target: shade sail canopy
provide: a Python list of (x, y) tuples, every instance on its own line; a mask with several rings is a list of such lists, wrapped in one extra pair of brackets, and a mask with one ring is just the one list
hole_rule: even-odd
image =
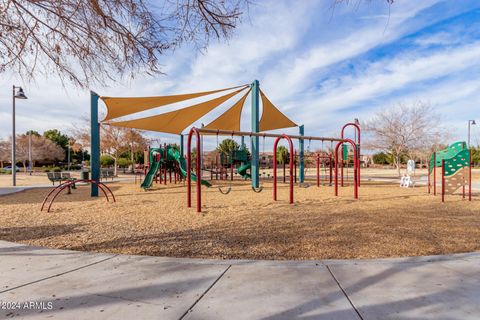
[(176, 134), (181, 134), (183, 130), (208, 113), (226, 101), (247, 88), (243, 85), (241, 89), (208, 101), (204, 102), (185, 108), (153, 116), (132, 120), (114, 122), (110, 122), (109, 125), (139, 129), (144, 130), (160, 132)]
[(273, 105), (260, 89), (261, 101), (262, 99), (263, 110), (261, 118), (259, 124), (259, 131), (265, 131), (284, 128), (293, 127), (298, 126), (292, 121)]
[(233, 89), (241, 88), (244, 89), (249, 85), (240, 86), (210, 91), (195, 93), (166, 96), (142, 97), (101, 97), (107, 108), (107, 115), (103, 121), (111, 120), (116, 118), (135, 113), (166, 105), (191, 99)]
[(238, 101), (230, 108), (224, 113), (217, 118), (206, 126), (205, 128), (211, 129), (226, 130), (240, 130), (241, 113), (246, 99), (251, 90), (248, 90), (240, 100)]

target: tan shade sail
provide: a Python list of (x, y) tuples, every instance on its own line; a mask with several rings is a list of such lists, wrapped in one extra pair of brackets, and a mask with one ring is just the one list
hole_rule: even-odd
[(176, 134), (181, 134), (183, 130), (205, 115), (212, 110), (240, 92), (246, 88), (242, 86), (242, 88), (226, 95), (204, 102), (182, 109), (144, 118), (115, 122), (110, 122), (109, 125), (139, 129), (144, 130), (160, 132)]
[(287, 117), (271, 103), (262, 91), (260, 90), (261, 99), (262, 99), (263, 110), (259, 125), (259, 131), (265, 131), (283, 128), (293, 127), (298, 126)]
[(123, 116), (135, 113), (170, 104), (203, 96), (238, 88), (245, 88), (249, 85), (243, 85), (234, 87), (204, 92), (185, 94), (166, 96), (142, 97), (100, 97), (106, 105), (107, 109), (107, 115), (103, 121), (114, 119)]
[(240, 130), (241, 113), (246, 99), (251, 90), (248, 90), (244, 96), (230, 108), (224, 113), (217, 118), (206, 126), (205, 128), (211, 129), (226, 130)]

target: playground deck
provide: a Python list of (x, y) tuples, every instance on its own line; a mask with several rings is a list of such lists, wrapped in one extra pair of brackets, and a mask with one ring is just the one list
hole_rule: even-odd
[(51, 213), (38, 211), (47, 189), (35, 189), (1, 197), (0, 222), (0, 239), (55, 248), (102, 252), (182, 257), (237, 259), (337, 259), (411, 256), (467, 252), (480, 250), (480, 220), (478, 216), (480, 201), (463, 201), (461, 196), (449, 196), (443, 205), (438, 197), (426, 194), (426, 188), (404, 189), (392, 184), (364, 183), (360, 189), (360, 201), (353, 200), (351, 187), (340, 188), (340, 197), (334, 197), (332, 187), (295, 188), (295, 205), (288, 205), (288, 185), (279, 184), (278, 203), (272, 200), (271, 183), (265, 183), (263, 193), (253, 193), (248, 183), (236, 181), (229, 195), (223, 195), (215, 188), (203, 188), (203, 211), (201, 216), (197, 215), (194, 208), (186, 208), (185, 186), (177, 185), (157, 186), (147, 193), (131, 182), (109, 184), (117, 198), (117, 203), (107, 203), (104, 198), (89, 198), (89, 187), (81, 186), (70, 195), (62, 194), (55, 203)]

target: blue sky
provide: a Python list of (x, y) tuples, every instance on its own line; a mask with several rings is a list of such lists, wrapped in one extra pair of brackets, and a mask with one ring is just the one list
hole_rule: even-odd
[[(104, 86), (97, 85), (93, 90), (104, 96), (138, 96), (161, 95), (209, 90), (243, 84), (258, 78), (262, 88), (272, 102), (298, 124), (305, 124), (307, 135), (337, 136), (342, 124), (357, 118), (368, 121), (376, 112), (400, 102), (407, 103), (422, 100), (431, 103), (442, 116), (442, 121), (450, 130), (451, 139), (465, 139), (467, 119), (480, 120), (480, 1), (399, 0), (389, 7), (384, 1), (350, 1), (348, 6), (343, 4), (332, 6), (333, 1), (260, 1), (252, 7), (233, 37), (226, 43), (212, 42), (206, 52), (198, 53), (187, 45), (161, 58), (165, 74), (154, 77), (139, 75), (135, 78)], [(41, 131), (54, 127), (67, 131), (82, 116), (89, 115), (89, 92), (70, 87), (64, 88), (56, 77), (38, 80), (34, 83), (23, 83), (11, 73), (0, 78), (0, 137), (8, 137), (11, 129), (11, 87), (13, 83), (23, 86), (30, 100), (17, 103), (17, 133), (32, 129)], [(199, 121), (207, 124), (229, 106), (225, 105)], [(249, 111), (246, 103), (242, 119), (242, 129), (249, 130)], [(480, 128), (475, 128), (473, 142), (478, 144)], [(179, 104), (156, 110), (161, 112), (184, 106)], [(169, 141), (177, 138), (167, 135), (153, 134)], [(297, 131), (287, 128), (286, 133)]]

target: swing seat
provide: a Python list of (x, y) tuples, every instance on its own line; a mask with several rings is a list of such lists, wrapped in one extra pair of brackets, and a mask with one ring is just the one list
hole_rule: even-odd
[(263, 186), (260, 186), (258, 189), (252, 186), (252, 190), (256, 193), (259, 193), (263, 191)]
[(229, 194), (230, 193), (232, 189), (231, 186), (228, 186), (228, 187), (225, 192), (224, 190), (223, 190), (221, 186), (219, 186), (218, 189), (220, 192), (221, 193), (225, 195)]

